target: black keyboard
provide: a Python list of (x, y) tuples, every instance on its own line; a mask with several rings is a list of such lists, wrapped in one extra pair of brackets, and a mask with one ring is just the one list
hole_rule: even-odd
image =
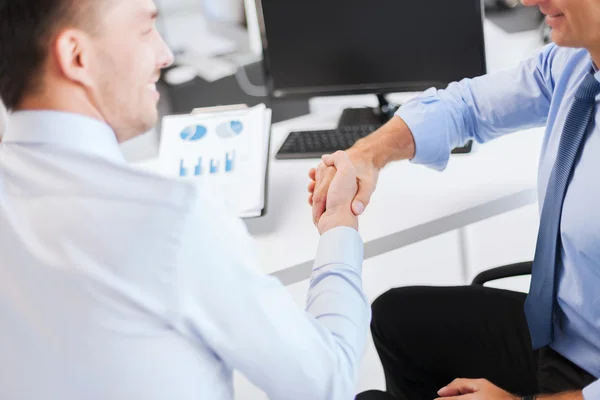
[(340, 150), (346, 150), (353, 146), (356, 141), (368, 135), (378, 129), (382, 125), (358, 125), (356, 126), (347, 126), (339, 129), (331, 130), (307, 131), (301, 131), (291, 132), (284, 142), (276, 156), (276, 159), (294, 159), (319, 158), (325, 154), (330, 154)]
[[(340, 150), (346, 150), (353, 146), (356, 141), (367, 136), (379, 128), (382, 125), (358, 125), (356, 126), (347, 126), (343, 128), (334, 130), (302, 131), (291, 132), (276, 155), (276, 159), (282, 160), (287, 159), (296, 159), (319, 158), (325, 154), (330, 154)], [(470, 139), (464, 146), (455, 148), (451, 154), (466, 154), (471, 152), (473, 143)]]

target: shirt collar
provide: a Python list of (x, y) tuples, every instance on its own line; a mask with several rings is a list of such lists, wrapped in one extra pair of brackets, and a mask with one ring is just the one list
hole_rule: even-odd
[(17, 111), (10, 114), (8, 118), (7, 128), (3, 138), (3, 143), (15, 143), (44, 144), (66, 148), (78, 152), (94, 155), (117, 162), (125, 162), (123, 155), (118, 143), (115, 132), (104, 122), (79, 114), (48, 110), (40, 111)]

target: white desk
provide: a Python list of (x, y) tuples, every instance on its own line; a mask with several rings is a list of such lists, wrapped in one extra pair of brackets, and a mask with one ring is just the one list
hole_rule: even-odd
[[(360, 231), (366, 245), (366, 259), (439, 234), (464, 227), (469, 224), (533, 203), (536, 199), (536, 186), (537, 166), (543, 131), (538, 129), (509, 136), (476, 148), (472, 154), (453, 156), (447, 171), (440, 173), (406, 162), (393, 164), (383, 171), (377, 190), (365, 214), (360, 220)], [(309, 277), (318, 241), (318, 233), (312, 223), (311, 210), (307, 202), (308, 170), (317, 164), (318, 160), (296, 160), (278, 161), (273, 158), (290, 130), (334, 128), (342, 108), (359, 105), (376, 105), (375, 96), (354, 96), (339, 98), (318, 98), (311, 101), (311, 115), (275, 124), (272, 131), (271, 159), (269, 185), (268, 212), (265, 217), (247, 221), (249, 230), (256, 240), (261, 259), (261, 267), (264, 272), (276, 276), (287, 285), (304, 280)], [(530, 32), (508, 36), (490, 23), (485, 23), (488, 54), (488, 68), (490, 72), (511, 67), (540, 48), (537, 32)], [(411, 95), (392, 96), (391, 100), (402, 102)]]
[[(452, 156), (448, 169), (442, 173), (406, 162), (392, 164), (382, 172), (378, 187), (366, 212), (360, 220), (360, 231), (365, 243), (365, 257), (369, 258), (436, 235), (463, 227), (470, 224), (535, 202), (537, 167), (543, 131), (538, 129), (502, 138), (477, 148), (472, 154)], [(307, 279), (310, 275), (314, 255), (318, 241), (318, 234), (312, 223), (311, 210), (307, 202), (308, 170), (316, 164), (317, 160), (302, 160), (284, 161), (272, 160), (269, 188), (268, 213), (264, 218), (247, 221), (249, 230), (255, 238), (261, 254), (261, 266), (266, 273), (272, 273), (287, 285)], [(331, 117), (328, 112), (320, 118), (314, 115), (279, 124), (273, 128), (272, 152), (277, 150), (290, 129), (311, 128)]]
[[(461, 228), (467, 225), (535, 202), (537, 198), (536, 188), (537, 168), (543, 131), (536, 129), (502, 138), (475, 149), (472, 154), (452, 156), (448, 169), (441, 173), (407, 162), (392, 164), (382, 172), (378, 188), (366, 212), (360, 220), (360, 231), (365, 243), (365, 258), (369, 258), (439, 234)], [(307, 202), (308, 170), (317, 164), (319, 160), (274, 160), (275, 154), (291, 130), (314, 129), (329, 129), (334, 127), (343, 108), (358, 105), (377, 105), (374, 96), (355, 96), (340, 98), (318, 98), (311, 101), (311, 115), (273, 125), (268, 207), (268, 215), (260, 219), (247, 221), (248, 230), (255, 238), (261, 254), (261, 266), (265, 272), (274, 275), (287, 285), (307, 279), (310, 275), (313, 259), (318, 241), (318, 235), (312, 223), (311, 210)], [(485, 22), (489, 72), (511, 67), (532, 54), (540, 47), (536, 31), (509, 36), (490, 23)], [(413, 96), (407, 94), (391, 96), (392, 101), (402, 102)]]

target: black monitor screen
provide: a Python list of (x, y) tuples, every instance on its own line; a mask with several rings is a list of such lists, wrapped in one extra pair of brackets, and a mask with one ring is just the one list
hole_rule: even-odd
[(265, 63), (270, 89), (274, 96), (380, 92), (422, 90), (431, 86), (441, 86), (463, 78), (481, 75), (486, 73), (481, 0), (258, 0), (262, 10), (263, 36), (265, 48)]

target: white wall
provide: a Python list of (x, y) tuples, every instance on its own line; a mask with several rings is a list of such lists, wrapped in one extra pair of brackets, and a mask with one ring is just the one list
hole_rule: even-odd
[(202, 10), (206, 12), (207, 17), (229, 21), (231, 20), (239, 22), (244, 13), (244, 0), (155, 0), (155, 3), (160, 10), (162, 14), (167, 15), (180, 12), (190, 11), (198, 11)]
[[(534, 204), (473, 224), (466, 228), (466, 233), (468, 252), (469, 279), (474, 278), (478, 273), (488, 269), (518, 262), (533, 260), (539, 224), (538, 204)], [(527, 292), (529, 287), (530, 277), (520, 277), (518, 278), (511, 278), (491, 283), (488, 286)]]

